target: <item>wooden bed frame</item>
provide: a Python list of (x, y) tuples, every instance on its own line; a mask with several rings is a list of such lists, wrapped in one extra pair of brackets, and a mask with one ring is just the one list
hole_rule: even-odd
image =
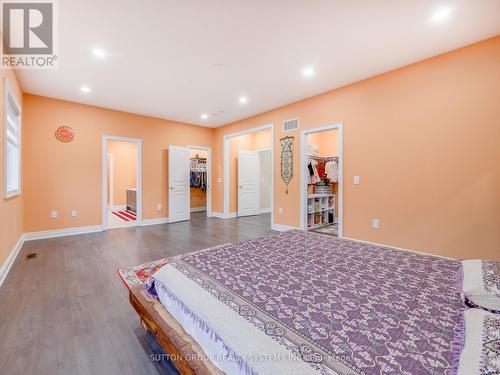
[(177, 369), (181, 375), (191, 375), (195, 374), (204, 375), (223, 375), (224, 373), (209, 360), (198, 343), (192, 337), (188, 335), (180, 325), (157, 300), (150, 297), (145, 293), (143, 284), (131, 287), (129, 291), (129, 299), (130, 303), (139, 316), (142, 326), (154, 336)]

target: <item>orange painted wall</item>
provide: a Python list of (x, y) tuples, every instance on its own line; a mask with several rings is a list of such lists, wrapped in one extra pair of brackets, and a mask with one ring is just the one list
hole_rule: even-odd
[[(167, 159), (167, 150), (169, 145), (189, 145), (194, 138), (200, 146), (212, 147), (213, 129), (179, 123), (38, 96), (25, 94), (24, 133), (25, 137), (23, 150), (24, 202), (24, 231), (29, 232), (100, 224), (102, 220), (101, 216), (102, 198), (102, 135), (109, 135), (140, 138), (143, 142), (142, 152), (143, 170), (143, 219), (149, 219), (168, 216), (167, 187), (168, 166)], [(54, 137), (54, 129), (61, 124), (69, 125), (76, 130), (75, 140), (70, 143), (60, 143)], [(50, 219), (50, 212), (54, 209), (59, 211), (59, 219)], [(78, 216), (74, 218), (70, 215), (73, 208), (78, 210)], [(157, 212), (156, 205), (162, 202), (162, 212)]]
[[(0, 192), (1, 196), (0, 201), (0, 267), (4, 264), (8, 257), (11, 253), (23, 232), (23, 206), (24, 198), (23, 185), (23, 180), (21, 175), (21, 194), (10, 198), (4, 198), (4, 106), (0, 104), (0, 121), (1, 125), (0, 130)], [(0, 72), (1, 83), (0, 96), (0, 103), (4, 103), (4, 86), (7, 82), (23, 113), (24, 106), (21, 87), (14, 71), (2, 69)], [(22, 112), (21, 117), (21, 136), (24, 137), (24, 121)], [(23, 138), (21, 142), (21, 147), (25, 147)], [(23, 163), (22, 157), (20, 162)]]
[(113, 205), (115, 206), (126, 205), (126, 190), (129, 188), (137, 188), (137, 144), (133, 142), (112, 141), (108, 141), (108, 154), (113, 154)]
[(331, 130), (322, 132), (309, 134), (307, 138), (308, 145), (319, 145), (319, 156), (338, 156), (339, 152), (338, 145), (338, 130), (334, 129), (336, 130)]
[[(223, 135), (270, 123), (275, 125), (274, 148), (275, 188), (274, 197), (274, 223), (292, 226), (299, 226), (299, 170), (300, 131), (286, 134), (295, 136), (294, 178), (289, 186), (289, 194), (285, 196), (285, 186), (280, 177), (279, 160), (279, 139), (284, 136), (281, 126), (283, 120), (299, 116), (301, 129), (342, 122), (344, 127), (344, 236), (458, 258), (500, 258), (500, 36), (311, 98), (216, 129), (214, 148), (214, 175), (222, 177), (222, 145)], [(223, 182), (214, 184), (213, 206), (215, 211), (223, 211)], [(381, 229), (371, 229), (371, 218), (381, 219)], [(361, 185), (353, 185), (353, 175), (361, 175)], [(283, 207), (283, 215), (278, 214), (278, 207)]]
[(237, 190), (238, 172), (238, 151), (253, 151), (270, 148), (272, 147), (272, 129), (266, 129), (260, 131), (246, 134), (241, 136), (233, 137), (228, 140), (229, 144), (229, 210), (231, 214), (237, 211), (237, 196), (238, 188)]

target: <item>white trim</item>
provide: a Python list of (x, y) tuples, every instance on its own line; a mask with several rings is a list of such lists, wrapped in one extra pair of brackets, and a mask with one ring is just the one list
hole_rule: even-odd
[(25, 239), (23, 234), (22, 233), (16, 244), (0, 269), (0, 287), (1, 287), (7, 276), (24, 243)]
[(343, 238), (343, 187), (344, 183), (343, 178), (343, 123), (332, 124), (309, 129), (302, 129), (301, 134), (300, 161), (300, 228), (307, 231), (307, 214), (306, 210), (307, 204), (307, 183), (306, 179), (307, 167), (307, 135), (324, 131), (338, 129), (338, 200), (338, 209), (337, 213), (338, 225), (338, 237)]
[(107, 187), (107, 153), (107, 145), (108, 141), (132, 142), (137, 144), (137, 194), (136, 209), (137, 219), (134, 226), (140, 226), (142, 221), (142, 140), (138, 138), (132, 138), (116, 136), (102, 135), (102, 227), (106, 230), (108, 226)]
[(118, 205), (114, 206), (115, 205), (109, 207), (110, 212), (111, 211), (121, 211), (126, 210), (127, 205)]
[(376, 246), (380, 246), (390, 248), (392, 249), (405, 251), (414, 253), (422, 255), (431, 256), (446, 259), (454, 260), (457, 258), (453, 258), (444, 256), (437, 255), (435, 254), (422, 252), (410, 249), (393, 246), (385, 244), (376, 243), (362, 240), (346, 237), (343, 239), (350, 240), (362, 243)]
[(274, 165), (274, 124), (272, 122), (268, 124), (238, 132), (227, 134), (223, 136), (223, 169), (224, 177), (223, 194), (224, 198), (223, 203), (223, 212), (224, 218), (232, 217), (232, 213), (229, 213), (229, 139), (235, 137), (243, 135), (268, 129), (272, 130), (271, 140), (272, 144), (271, 151), (271, 193), (271, 224), (275, 223), (274, 222)]
[[(198, 150), (202, 150), (207, 151), (207, 176), (206, 205), (206, 216), (209, 217), (213, 216), (212, 209), (212, 167), (211, 169), (212, 161), (212, 154), (211, 147), (203, 146), (191, 145), (187, 145), (188, 149)], [(193, 212), (195, 211), (190, 211)]]
[(216, 211), (212, 212), (212, 217), (214, 217), (222, 219), (226, 219), (235, 218), (237, 217), (237, 213), (235, 212), (230, 213), (226, 215), (226, 214), (219, 212), (214, 212)]
[(143, 219), (141, 223), (141, 226), (148, 226), (152, 225), (165, 224), (169, 223), (168, 217), (158, 217), (160, 218), (147, 219)]
[(296, 227), (273, 223), (271, 227), (272, 230), (283, 232), (285, 231), (296, 230), (300, 230), (300, 228)]
[(101, 225), (95, 225), (91, 226), (86, 226), (69, 228), (52, 230), (24, 233), (24, 240), (27, 241), (42, 239), (52, 238), (84, 234), (99, 232), (101, 232), (106, 229)]
[(272, 209), (270, 208), (264, 208), (262, 209), (261, 207), (260, 212), (260, 214), (263, 214), (272, 212)]
[(116, 210), (116, 208), (114, 207), (119, 207), (121, 206), (114, 206), (113, 201), (114, 203), (114, 158), (112, 153), (108, 153), (107, 155), (109, 162), (109, 172), (108, 170), (109, 176), (109, 206), (110, 210)]
[[(4, 155), (3, 161), (4, 177), (3, 185), (4, 199), (13, 197), (21, 194), (22, 186), (22, 114), (22, 108), (17, 101), (12, 90), (8, 79), (5, 76), (3, 80), (4, 87), (3, 110), (4, 110), (3, 119), (2, 118), (3, 123)], [(9, 100), (18, 113), (19, 126), (17, 138), (18, 136), (18, 185), (17, 189), (8, 191), (7, 188), (7, 133), (8, 123), (7, 119), (8, 109), (8, 104)]]
[(190, 212), (202, 212), (207, 210), (208, 209), (204, 206), (200, 207), (194, 207), (190, 208)]

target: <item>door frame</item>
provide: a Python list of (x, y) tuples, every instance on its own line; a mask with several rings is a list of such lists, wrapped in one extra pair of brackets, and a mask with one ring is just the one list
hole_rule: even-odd
[(229, 213), (229, 140), (235, 137), (268, 129), (272, 129), (272, 139), (271, 156), (272, 160), (271, 171), (272, 178), (271, 179), (271, 225), (274, 225), (274, 132), (274, 123), (271, 123), (237, 132), (227, 134), (223, 136), (223, 171), (224, 175), (223, 179), (224, 181), (223, 194), (224, 198), (223, 203), (223, 218), (227, 218), (236, 217), (237, 212)]
[[(272, 148), (263, 148), (265, 149), (260, 149), (256, 150), (258, 156), (259, 164), (259, 188), (258, 186), (259, 192), (259, 206), (260, 206), (261, 191), (260, 186), (261, 188), (261, 173), (260, 164), (263, 151), (264, 152), (271, 152), (271, 169), (273, 164), (272, 156), (273, 156), (272, 152)], [(271, 212), (272, 208), (266, 209), (264, 211), (259, 207), (259, 210), (261, 214)], [(273, 192), (271, 190), (271, 197), (273, 196)], [(270, 203), (272, 207), (272, 201), (272, 199)], [(272, 174), (272, 169), (271, 172)]]
[(114, 159), (113, 154), (109, 153), (107, 153), (107, 155), (109, 163), (109, 169), (108, 171), (109, 177), (106, 179), (109, 180), (109, 202), (108, 209), (113, 209), (114, 205), (113, 203), (114, 197), (114, 191), (113, 193), (114, 185)]
[(211, 184), (212, 186), (211, 159), (211, 147), (204, 146), (190, 145), (185, 146), (190, 149), (197, 150), (202, 150), (207, 151), (207, 176), (206, 205), (206, 217), (212, 217), (212, 189)]
[(300, 228), (303, 230), (307, 230), (307, 183), (306, 176), (308, 172), (307, 163), (307, 135), (314, 133), (319, 133), (325, 131), (338, 129), (338, 148), (339, 152), (338, 161), (338, 234), (339, 238), (343, 237), (343, 188), (344, 184), (343, 173), (343, 123), (338, 123), (336, 124), (320, 126), (315, 128), (305, 129), (301, 131), (300, 176)]
[(137, 144), (137, 219), (134, 224), (129, 226), (138, 226), (142, 225), (142, 140), (138, 138), (133, 138), (117, 136), (102, 135), (102, 224), (103, 230), (108, 230), (108, 218), (107, 199), (108, 185), (107, 176), (108, 172), (107, 163), (107, 159), (108, 151), (107, 142), (111, 141), (132, 142)]

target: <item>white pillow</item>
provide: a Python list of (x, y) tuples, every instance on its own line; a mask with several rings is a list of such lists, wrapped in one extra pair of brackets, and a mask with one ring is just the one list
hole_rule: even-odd
[(500, 315), (490, 313), (480, 309), (471, 308), (465, 311), (464, 315), (465, 333), (465, 340), (464, 347), (461, 353), (460, 358), (457, 375), (496, 374), (500, 373)]
[(463, 278), (461, 292), (462, 297), (465, 303), (472, 307), (478, 307), (494, 313), (500, 313), (500, 262), (489, 260), (462, 260), (463, 272)]

